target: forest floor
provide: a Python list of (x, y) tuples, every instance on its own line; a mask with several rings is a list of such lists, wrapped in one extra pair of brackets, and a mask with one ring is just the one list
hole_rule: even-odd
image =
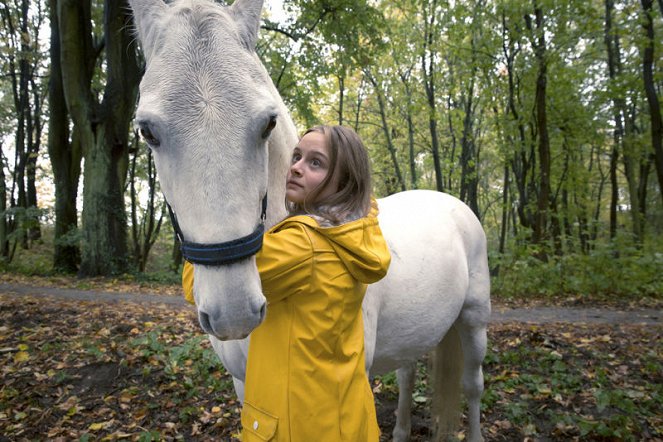
[[(220, 366), (198, 324), (194, 309), (183, 301), (178, 287), (134, 284), (123, 281), (16, 277), (3, 274), (0, 280), (0, 371), (3, 383), (0, 393), (0, 440), (237, 440), (240, 407), (234, 395), (230, 378)], [(663, 440), (663, 309), (658, 301), (590, 305), (570, 297), (551, 305), (543, 300), (496, 301), (489, 331), (489, 349), (484, 365), (486, 387), (482, 402), (482, 430), (487, 441), (539, 440)], [(393, 374), (372, 379), (383, 440), (388, 440), (394, 423), (397, 390)], [(412, 433), (414, 442), (430, 439), (426, 362), (421, 361), (414, 400)]]

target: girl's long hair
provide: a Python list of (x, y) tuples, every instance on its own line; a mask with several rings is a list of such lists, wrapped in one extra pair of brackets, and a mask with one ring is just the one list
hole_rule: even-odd
[[(325, 225), (337, 225), (366, 216), (371, 208), (372, 185), (368, 153), (363, 143), (357, 133), (349, 127), (336, 125), (320, 125), (307, 130), (304, 135), (314, 132), (323, 134), (329, 147), (330, 167), (327, 175), (317, 188), (310, 192), (305, 201), (301, 204), (286, 202), (288, 211), (291, 216), (303, 214), (312, 215)], [(338, 190), (327, 197), (317, 201), (318, 195), (338, 176)]]

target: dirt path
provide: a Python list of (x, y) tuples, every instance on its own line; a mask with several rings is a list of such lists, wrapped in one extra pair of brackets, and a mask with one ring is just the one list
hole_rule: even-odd
[[(620, 310), (605, 308), (567, 307), (545, 307), (539, 306), (528, 308), (506, 308), (500, 307), (494, 308), (491, 319), (492, 323), (519, 322), (537, 324), (556, 323), (622, 324), (663, 325), (663, 312), (658, 309)], [(116, 303), (127, 302), (143, 303), (152, 302), (192, 309), (193, 307), (186, 303), (181, 296), (160, 295), (131, 293), (93, 291), (45, 287), (38, 287), (16, 284), (0, 283), (0, 293), (35, 296), (54, 297), (73, 300)]]

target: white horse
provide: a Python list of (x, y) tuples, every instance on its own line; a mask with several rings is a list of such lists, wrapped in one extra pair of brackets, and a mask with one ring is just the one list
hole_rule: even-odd
[[(198, 244), (227, 242), (260, 231), (262, 198), (268, 194), (267, 227), (286, 217), (284, 205), (285, 179), (291, 152), (297, 141), (297, 131), (274, 85), (255, 52), (263, 0), (236, 0), (231, 7), (218, 5), (209, 0), (130, 0), (147, 64), (141, 86), (136, 121), (153, 153), (163, 192), (175, 212), (184, 240)], [(462, 202), (448, 195), (430, 191), (410, 191), (379, 200), (379, 222), (391, 250), (392, 263), (386, 278), (368, 288), (363, 306), (367, 370), (374, 375), (396, 369), (400, 390), (394, 440), (401, 441), (409, 439), (411, 398), (417, 358), (434, 349), (432, 379), (436, 379), (433, 397), (433, 423), (437, 437), (454, 432), (459, 415), (461, 382), (468, 402), (469, 441), (480, 440), (480, 399), (483, 389), (482, 363), (486, 349), (486, 329), (490, 314), (489, 278), (485, 235), (476, 217)], [(265, 312), (265, 302), (253, 256), (226, 265), (194, 265), (194, 290), (200, 323), (225, 366), (234, 378), (237, 393), (241, 400), (249, 333), (262, 322)]]

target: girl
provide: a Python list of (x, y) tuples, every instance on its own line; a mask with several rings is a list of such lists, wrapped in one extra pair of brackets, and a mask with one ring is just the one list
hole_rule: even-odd
[[(373, 397), (365, 368), (363, 323), (361, 308), (366, 286), (384, 277), (390, 262), (390, 256), (377, 221), (377, 206), (372, 198), (368, 155), (358, 135), (351, 129), (341, 126), (318, 126), (307, 131), (294, 149), (286, 186), (286, 201), (290, 216), (269, 230), (264, 236), (263, 249), (255, 256), (268, 306), (266, 320), (251, 334), (247, 365), (244, 403), (241, 417), (243, 442), (271, 440), (301, 442), (323, 441), (374, 442), (380, 439)], [(185, 270), (183, 282), (186, 294), (192, 299), (192, 267), (189, 263)]]

